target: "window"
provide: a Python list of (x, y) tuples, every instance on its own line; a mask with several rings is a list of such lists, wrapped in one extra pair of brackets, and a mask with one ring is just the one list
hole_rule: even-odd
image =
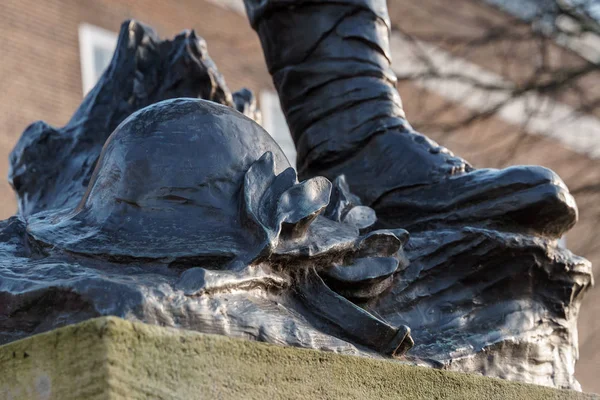
[(292, 167), (296, 168), (296, 149), (293, 141), (283, 113), (280, 104), (278, 95), (272, 91), (262, 91), (260, 94), (260, 109), (262, 114), (263, 126), (275, 140), (279, 145), (288, 159)]
[(567, 239), (566, 235), (564, 235), (559, 239), (558, 244), (558, 246), (565, 249), (567, 248)]
[(85, 23), (79, 26), (79, 34), (80, 56), (82, 76), (82, 82), (83, 94), (86, 95), (94, 86), (110, 62), (117, 43), (117, 34), (113, 32)]
[(208, 0), (208, 1), (224, 8), (226, 8), (237, 12), (245, 15), (245, 8), (243, 0)]

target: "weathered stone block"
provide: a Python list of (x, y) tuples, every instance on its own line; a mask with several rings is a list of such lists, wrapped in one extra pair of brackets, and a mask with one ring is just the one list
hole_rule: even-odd
[(395, 362), (272, 345), (131, 322), (112, 317), (102, 317), (21, 340), (0, 347), (0, 399), (134, 399), (315, 399), (319, 398), (336, 399), (528, 399), (598, 399), (598, 396), (506, 381), (478, 376), (410, 366)]

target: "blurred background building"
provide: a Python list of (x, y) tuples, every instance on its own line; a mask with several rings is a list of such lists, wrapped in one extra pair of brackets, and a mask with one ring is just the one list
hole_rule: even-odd
[[(513, 164), (539, 164), (557, 171), (575, 195), (580, 211), (580, 223), (561, 241), (575, 253), (589, 258), (596, 266), (600, 266), (600, 156), (600, 32), (598, 0), (387, 0), (393, 28), (391, 46), (394, 68), (399, 77), (398, 87), (409, 119), (415, 127), (479, 167), (501, 167)], [(151, 25), (163, 37), (170, 37), (184, 29), (193, 29), (208, 42), (209, 53), (223, 74), (231, 90), (247, 87), (257, 95), (263, 115), (263, 124), (294, 162), (294, 148), (265, 64), (258, 39), (247, 22), (241, 0), (181, 0), (174, 2), (152, 0), (1, 0), (0, 9), (0, 218), (10, 217), (16, 210), (16, 201), (7, 180), (9, 154), (27, 124), (40, 119), (57, 126), (64, 125), (110, 61), (121, 21), (133, 18)], [(600, 287), (587, 294), (579, 319), (580, 360), (577, 366), (577, 376), (586, 391), (600, 391)]]

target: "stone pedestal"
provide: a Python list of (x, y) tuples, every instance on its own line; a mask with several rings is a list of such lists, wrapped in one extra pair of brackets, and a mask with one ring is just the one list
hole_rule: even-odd
[(135, 323), (112, 317), (104, 317), (41, 334), (0, 347), (0, 399), (132, 399), (345, 399), (539, 399), (600, 399), (593, 395), (522, 384), (477, 376), (409, 366), (395, 362), (362, 358), (265, 344)]

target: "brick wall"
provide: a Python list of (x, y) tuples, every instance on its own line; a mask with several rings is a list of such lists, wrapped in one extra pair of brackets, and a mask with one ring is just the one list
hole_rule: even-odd
[[(8, 154), (25, 127), (33, 121), (41, 119), (58, 126), (65, 124), (82, 99), (82, 91), (78, 36), (78, 25), (84, 22), (116, 32), (124, 19), (134, 18), (153, 26), (162, 37), (169, 37), (186, 28), (192, 28), (207, 40), (209, 51), (233, 91), (245, 85), (254, 91), (272, 87), (264, 62), (258, 39), (249, 26), (245, 17), (202, 0), (154, 1), (130, 0), (1, 0), (0, 5), (0, 51), (0, 175), (0, 218), (6, 218), (15, 212), (16, 204), (6, 179), (8, 168)], [(522, 129), (494, 117), (459, 130), (443, 133), (427, 130), (430, 136), (480, 167), (500, 167), (510, 164), (540, 164), (556, 170), (572, 189), (600, 181), (600, 162), (576, 154), (551, 139), (523, 134)], [(445, 32), (457, 32), (475, 37), (482, 31), (460, 23), (459, 16), (467, 15), (473, 20), (497, 20), (502, 15), (472, 0), (452, 1), (422, 0), (417, 3), (410, 0), (389, 0), (391, 19), (405, 31), (424, 39), (443, 38)], [(596, 378), (600, 365), (600, 309), (600, 290), (588, 294), (580, 322), (581, 361), (578, 365), (578, 376), (586, 390), (600, 392), (600, 384)], [(465, 115), (468, 110), (404, 81), (399, 88), (410, 120), (417, 128), (432, 120), (452, 122)], [(569, 248), (595, 262), (600, 262), (600, 247), (596, 242), (597, 220), (594, 216), (600, 202), (600, 195), (592, 194), (577, 195), (582, 220), (568, 237)], [(498, 70), (498, 63), (492, 62), (499, 53), (492, 48), (483, 48), (482, 52), (465, 56), (518, 82), (525, 72), (521, 69)], [(577, 56), (561, 54), (558, 59), (577, 64)], [(599, 88), (600, 78), (586, 83), (588, 88)], [(449, 49), (451, 45), (439, 39), (436, 44)], [(435, 15), (445, 15), (434, 24), (429, 23)], [(526, 53), (526, 43), (519, 53)], [(566, 94), (565, 101), (575, 101)]]

